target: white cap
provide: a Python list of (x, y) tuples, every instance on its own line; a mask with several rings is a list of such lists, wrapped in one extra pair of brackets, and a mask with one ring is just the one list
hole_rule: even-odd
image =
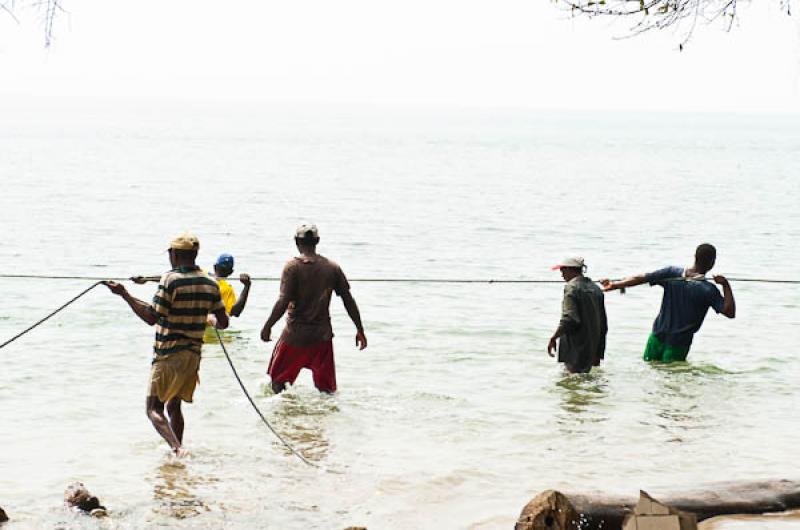
[(310, 238), (315, 239), (319, 238), (319, 234), (317, 226), (314, 224), (309, 223), (305, 223), (298, 226), (295, 231), (295, 238), (300, 239), (305, 239)]
[(559, 264), (554, 265), (551, 269), (554, 270), (558, 270), (562, 268), (577, 268), (583, 270), (586, 266), (582, 257), (567, 257), (562, 260)]

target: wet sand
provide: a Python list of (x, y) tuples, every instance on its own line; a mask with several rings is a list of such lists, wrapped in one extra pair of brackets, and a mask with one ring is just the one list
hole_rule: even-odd
[(701, 530), (781, 530), (789, 530), (800, 529), (800, 511), (793, 511), (774, 514), (768, 514), (755, 516), (751, 515), (736, 515), (715, 517), (702, 522), (697, 526)]

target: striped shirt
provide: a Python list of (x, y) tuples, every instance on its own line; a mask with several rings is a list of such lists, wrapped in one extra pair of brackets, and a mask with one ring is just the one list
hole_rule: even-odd
[(157, 317), (154, 350), (156, 358), (187, 349), (200, 354), (208, 314), (224, 308), (217, 283), (198, 267), (181, 267), (168, 272), (160, 279), (158, 290), (153, 299), (151, 309)]

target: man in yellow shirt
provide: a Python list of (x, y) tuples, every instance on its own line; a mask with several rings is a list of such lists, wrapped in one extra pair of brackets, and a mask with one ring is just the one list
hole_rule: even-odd
[[(227, 253), (223, 253), (217, 259), (214, 265), (214, 274), (209, 274), (209, 276), (216, 280), (219, 286), (221, 296), (226, 312), (230, 316), (239, 317), (243, 311), (247, 302), (248, 297), (251, 284), (251, 280), (249, 275), (245, 273), (240, 274), (239, 278), (244, 287), (241, 294), (238, 299), (233, 288), (226, 279), (233, 273), (234, 261), (233, 256)], [(158, 281), (159, 277), (151, 277), (135, 276), (130, 279), (135, 283), (143, 284), (149, 281)], [(213, 322), (209, 322), (210, 327), (214, 325)], [(213, 334), (208, 337), (213, 338)]]
[(232, 286), (228, 283), (227, 279), (233, 272), (234, 264), (234, 260), (233, 256), (227, 253), (223, 253), (217, 259), (214, 265), (214, 276), (220, 288), (220, 292), (226, 311), (230, 316), (239, 317), (244, 309), (247, 301), (251, 284), (250, 276), (246, 273), (242, 273), (239, 278), (244, 287), (238, 300)]

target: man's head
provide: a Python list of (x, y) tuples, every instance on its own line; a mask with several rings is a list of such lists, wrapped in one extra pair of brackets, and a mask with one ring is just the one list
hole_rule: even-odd
[(699, 273), (704, 274), (712, 269), (715, 263), (716, 257), (716, 250), (714, 246), (707, 243), (703, 243), (696, 248), (695, 257), (695, 268)]
[(583, 257), (569, 257), (564, 259), (558, 264), (553, 266), (551, 270), (560, 270), (562, 277), (565, 281), (569, 281), (574, 278), (583, 274), (586, 268)]
[(306, 223), (308, 224), (302, 224), (297, 227), (295, 233), (295, 239), (298, 249), (314, 249), (319, 242), (320, 239), (318, 229), (316, 225)]
[(233, 272), (234, 266), (234, 260), (233, 256), (227, 253), (222, 253), (217, 259), (214, 265), (215, 274), (217, 277), (224, 278), (228, 276)]
[(171, 264), (174, 267), (194, 265), (199, 248), (199, 241), (197, 237), (188, 232), (184, 232), (173, 239), (171, 242), (168, 250)]

